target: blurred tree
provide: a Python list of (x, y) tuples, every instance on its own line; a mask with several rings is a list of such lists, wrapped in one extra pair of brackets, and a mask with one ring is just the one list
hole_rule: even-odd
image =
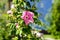
[(8, 5), (10, 11), (11, 5), (12, 0), (8, 0)]
[(6, 12), (7, 7), (8, 9), (7, 4), (7, 0), (0, 0), (0, 14), (4, 13), (5, 12)]
[(60, 38), (60, 0), (54, 0), (54, 4), (52, 6), (51, 17), (48, 18), (48, 19), (50, 23), (50, 27), (48, 27), (48, 31), (51, 32), (52, 36), (53, 34), (55, 38)]
[(7, 0), (0, 0), (0, 40), (3, 40), (5, 33), (7, 33), (5, 29), (6, 29), (7, 17), (6, 10), (7, 12), (7, 6), (6, 6), (7, 4)]

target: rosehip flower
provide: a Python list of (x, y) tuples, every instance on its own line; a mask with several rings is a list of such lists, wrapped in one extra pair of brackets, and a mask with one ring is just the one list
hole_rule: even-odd
[(39, 33), (39, 32), (35, 35), (38, 37), (42, 37), (43, 35), (43, 33)]
[(12, 14), (13, 13), (10, 9), (9, 11), (8, 9), (7, 14)]
[(27, 26), (29, 23), (33, 23), (35, 21), (33, 19), (34, 13), (29, 11), (24, 11), (21, 17), (24, 21)]
[(7, 14), (9, 14), (9, 16), (13, 16), (13, 13), (10, 9), (9, 11), (8, 9)]
[(16, 28), (20, 27), (18, 25), (18, 23), (15, 23)]
[(15, 8), (14, 3), (13, 5), (12, 3), (11, 8)]

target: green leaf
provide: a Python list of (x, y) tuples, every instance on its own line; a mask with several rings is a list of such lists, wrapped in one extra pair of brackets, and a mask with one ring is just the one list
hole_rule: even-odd
[(32, 7), (32, 10), (37, 10), (36, 5), (35, 7), (35, 3)]
[(26, 5), (29, 7), (31, 7), (30, 2), (26, 2)]
[(13, 40), (18, 40), (18, 37), (14, 37), (14, 38), (11, 39)]

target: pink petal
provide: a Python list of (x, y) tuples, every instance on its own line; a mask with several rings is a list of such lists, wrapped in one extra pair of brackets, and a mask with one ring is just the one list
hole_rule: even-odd
[(29, 23), (29, 21), (28, 20), (24, 20), (26, 25), (30, 24)]
[(26, 25), (30, 24), (28, 23), (33, 23), (34, 21), (32, 17), (30, 18), (29, 18), (25, 20), (24, 20)]
[(29, 22), (33, 23), (34, 21), (32, 17), (31, 17), (27, 20), (29, 20)]
[(26, 11), (24, 11), (21, 17), (23, 19), (26, 15)]
[(34, 13), (29, 11), (29, 14), (28, 15), (32, 17), (34, 16)]

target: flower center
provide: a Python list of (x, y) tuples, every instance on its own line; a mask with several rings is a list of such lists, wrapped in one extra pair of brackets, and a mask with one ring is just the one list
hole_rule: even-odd
[(25, 17), (28, 18), (28, 16)]

